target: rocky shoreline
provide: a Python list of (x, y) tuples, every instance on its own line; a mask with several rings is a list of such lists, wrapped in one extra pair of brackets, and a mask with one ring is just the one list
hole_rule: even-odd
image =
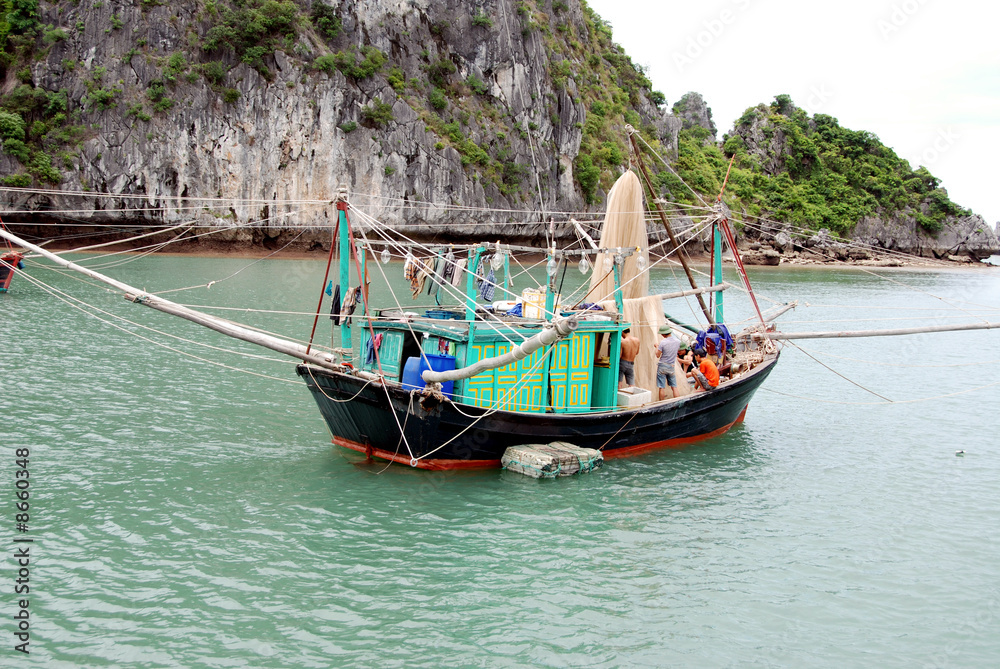
[(825, 228), (810, 236), (799, 235), (795, 239), (786, 230), (767, 236), (766, 241), (750, 241), (739, 251), (744, 264), (774, 266), (781, 264), (806, 265), (844, 264), (875, 267), (940, 266), (944, 264), (969, 265), (984, 265), (982, 261), (998, 253), (995, 233), (987, 228), (986, 234), (979, 228), (975, 234), (984, 238), (978, 244), (968, 244), (970, 235), (954, 244), (951, 248), (931, 249), (925, 247), (920, 255), (894, 249), (882, 240), (844, 240), (836, 238)]
[[(793, 243), (781, 245), (785, 240), (779, 234), (777, 243), (748, 242), (741, 238), (740, 256), (746, 266), (793, 266), (840, 267), (849, 266), (887, 268), (941, 268), (996, 267), (970, 255), (948, 255), (941, 258), (916, 256), (876, 249), (870, 250), (841, 242), (804, 246)], [(236, 257), (255, 258), (272, 257), (286, 259), (323, 259), (329, 252), (329, 238), (322, 239), (317, 233), (294, 239), (292, 235), (274, 237), (223, 239), (190, 238), (177, 240), (154, 252), (161, 255), (190, 255), (208, 257)], [(71, 244), (65, 239), (54, 238), (44, 246), (49, 250), (63, 252), (108, 242), (107, 236), (96, 235), (87, 237), (75, 237)], [(144, 240), (126, 241), (105, 247), (109, 252), (146, 253), (153, 246), (165, 244), (166, 239), (155, 236)], [(700, 251), (688, 254), (693, 264), (706, 265), (711, 261), (710, 253)], [(450, 240), (421, 239), (431, 246), (447, 243), (472, 243), (479, 240)], [(733, 265), (733, 259), (727, 254), (723, 262)], [(93, 253), (106, 252), (102, 249), (93, 249)]]

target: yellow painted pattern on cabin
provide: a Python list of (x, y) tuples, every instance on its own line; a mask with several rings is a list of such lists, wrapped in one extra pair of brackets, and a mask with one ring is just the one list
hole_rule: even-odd
[[(495, 383), (495, 370), (488, 370), (469, 378), (466, 382), (465, 394), (469, 403), (476, 406), (491, 407), (495, 399), (494, 395)], [(486, 358), (494, 357), (496, 353), (495, 343), (476, 343), (470, 346), (470, 364)]]
[(591, 389), (593, 378), (594, 344), (594, 333), (575, 333), (572, 337), (558, 343), (549, 375), (553, 410), (562, 413), (582, 412), (590, 409), (592, 396)]
[[(550, 407), (557, 412), (582, 412), (590, 409), (592, 394), (594, 347), (594, 333), (576, 333), (573, 337), (559, 342), (550, 358), (548, 379), (551, 397), (547, 397), (543, 383), (545, 376), (544, 363), (539, 361), (545, 352), (540, 350), (523, 359), (493, 370), (484, 371), (466, 381), (465, 389), (466, 401), (472, 405), (489, 408), (496, 404), (500, 410), (543, 412)], [(505, 342), (480, 343), (470, 344), (470, 364), (486, 358), (503, 355), (510, 351), (512, 344)]]

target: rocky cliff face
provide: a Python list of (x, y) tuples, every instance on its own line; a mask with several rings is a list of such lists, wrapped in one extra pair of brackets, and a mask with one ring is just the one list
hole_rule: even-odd
[[(72, 222), (224, 226), (229, 239), (257, 242), (289, 238), (291, 228), (328, 225), (339, 184), (346, 184), (356, 205), (385, 223), (431, 236), (540, 237), (548, 213), (602, 208), (604, 191), (629, 163), (623, 126), (631, 124), (666, 155), (677, 157), (682, 126), (699, 151), (718, 151), (710, 108), (698, 93), (688, 93), (667, 113), (664, 99), (611, 38), (610, 27), (578, 0), (216, 0), (167, 4), (161, 0), (18, 0), (0, 25), (0, 141), (0, 187), (30, 186), (112, 194), (104, 199), (0, 189), (0, 206), (38, 213), (23, 220), (65, 220), (55, 210), (73, 210)], [(889, 248), (924, 254), (990, 254), (1000, 245), (982, 221), (966, 213), (942, 216), (941, 203), (951, 206), (932, 176), (913, 172), (925, 198), (896, 208), (874, 207), (851, 219), (855, 236)], [(786, 101), (737, 126), (726, 141), (726, 153), (742, 151), (754, 173), (769, 178), (805, 174), (817, 160), (802, 135), (837, 127), (816, 117), (796, 126), (793, 105)], [(770, 188), (773, 201), (755, 205), (783, 225), (823, 227), (810, 197), (794, 203), (796, 183)], [(768, 189), (737, 170), (729, 192)], [(721, 154), (709, 161), (686, 160), (689, 169), (725, 170)], [(717, 174), (690, 180), (708, 190)], [(935, 235), (928, 231), (928, 220), (941, 228)], [(780, 232), (764, 227), (760, 239)]]
[(951, 218), (937, 235), (931, 236), (924, 232), (912, 216), (899, 215), (882, 218), (872, 217), (863, 218), (854, 231), (852, 238), (877, 248), (896, 250), (926, 257), (946, 258), (950, 256), (964, 256), (984, 259), (1000, 252), (1000, 241), (995, 231), (978, 214)]
[(703, 97), (698, 92), (688, 92), (681, 99), (672, 106), (672, 113), (681, 120), (682, 129), (703, 128), (708, 131), (712, 141), (716, 141), (717, 129), (712, 117), (712, 113)]
[[(83, 0), (40, 5), (38, 29), (62, 31), (20, 75), (8, 67), (5, 94), (27, 85), (46, 92), (65, 91), (66, 106), (86, 130), (65, 158), (60, 187), (69, 191), (87, 190), (143, 197), (102, 202), (46, 195), (5, 194), (9, 205), (34, 209), (88, 208), (74, 218), (96, 222), (148, 220), (234, 226), (262, 222), (275, 229), (329, 223), (330, 206), (302, 207), (295, 202), (333, 199), (341, 182), (348, 186), (353, 202), (388, 224), (427, 225), (438, 232), (468, 235), (470, 221), (482, 224), (476, 232), (492, 235), (514, 221), (542, 220), (543, 212), (586, 208), (574, 169), (584, 135), (589, 97), (579, 89), (595, 82), (594, 65), (602, 64), (602, 25), (577, 2), (425, 0), (340, 1), (320, 8), (328, 23), (316, 22), (317, 4), (269, 3), (301, 14), (276, 48), (255, 61), (236, 47), (205, 50), (210, 31), (227, 19), (222, 4), (136, 2)], [(681, 124), (650, 101), (648, 88), (620, 100), (619, 121), (628, 112), (669, 149)], [(140, 211), (180, 197), (218, 198), (216, 202), (183, 204), (150, 214)], [(14, 157), (0, 155), (0, 174), (13, 175), (25, 169)], [(383, 61), (372, 73), (363, 70), (364, 58), (377, 51)], [(471, 213), (458, 207), (493, 208), (498, 214)], [(234, 238), (252, 233), (234, 227)]]
[(831, 231), (867, 246), (927, 257), (963, 256), (981, 259), (1000, 252), (997, 234), (982, 218), (952, 202), (936, 178), (921, 166), (915, 170), (870, 133), (842, 128), (834, 118), (819, 114), (812, 118), (794, 106), (788, 96), (777, 96), (774, 103), (748, 109), (722, 144), (727, 154), (736, 154), (735, 188), (745, 194), (741, 204), (753, 210), (754, 217), (764, 214), (747, 232), (748, 241), (763, 241), (778, 250), (791, 250), (791, 244), (780, 241), (779, 234), (789, 239), (808, 240), (810, 231), (824, 230), (827, 237)]

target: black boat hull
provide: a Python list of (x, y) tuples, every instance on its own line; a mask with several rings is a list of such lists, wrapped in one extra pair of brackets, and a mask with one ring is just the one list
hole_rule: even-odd
[(309, 387), (330, 430), (335, 444), (373, 456), (428, 469), (448, 469), (500, 467), (500, 458), (508, 446), (565, 441), (582, 447), (602, 450), (606, 458), (632, 455), (659, 448), (677, 447), (721, 434), (742, 420), (753, 394), (769, 375), (777, 360), (777, 355), (736, 380), (727, 382), (712, 392), (695, 394), (678, 400), (611, 412), (587, 414), (516, 413), (443, 402), (427, 409), (421, 405), (421, 395), (403, 390), (398, 384), (384, 385), (355, 376), (302, 364), (296, 370)]

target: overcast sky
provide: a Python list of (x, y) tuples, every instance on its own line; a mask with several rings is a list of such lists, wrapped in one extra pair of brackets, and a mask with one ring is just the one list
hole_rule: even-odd
[(844, 127), (872, 132), (915, 168), (922, 164), (940, 179), (954, 201), (983, 216), (992, 225), (1000, 220), (1000, 201), (996, 181), (1000, 171), (1000, 69), (999, 6), (970, 0), (840, 0), (836, 2), (777, 0), (709, 0), (682, 2), (675, 0), (586, 0), (612, 27), (615, 40), (642, 67), (671, 105), (687, 91), (701, 92), (712, 111), (721, 138), (746, 109), (784, 92), (809, 113), (834, 115)]

